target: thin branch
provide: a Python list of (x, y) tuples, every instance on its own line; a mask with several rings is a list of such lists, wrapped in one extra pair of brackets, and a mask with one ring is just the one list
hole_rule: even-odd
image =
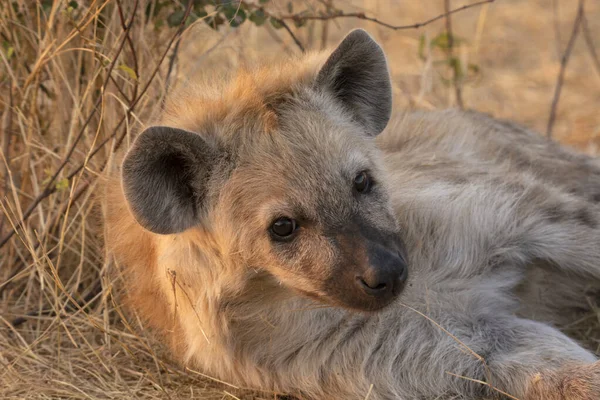
[(328, 20), (340, 18), (355, 18), (372, 22), (393, 30), (398, 30), (417, 29), (432, 23), (455, 13), (481, 5), (494, 2), (496, 0), (483, 0), (471, 4), (465, 5), (455, 9), (451, 10), (425, 21), (409, 25), (394, 25), (384, 22), (372, 17), (367, 17), (364, 12), (348, 13), (342, 13), (342, 12), (324, 15), (291, 15), (281, 16), (277, 19), (284, 20), (293, 20), (298, 22), (302, 22), (310, 20)]
[[(22, 226), (31, 215), (39, 204), (46, 198), (56, 191), (55, 182), (61, 172), (69, 162), (71, 157), (75, 150), (77, 145), (82, 138), (88, 126), (91, 122), (99, 107), (102, 101), (102, 95), (100, 95), (94, 104), (91, 111), (61, 163), (50, 178), (42, 191), (32, 202), (23, 214), (23, 217), (17, 226)], [(113, 59), (107, 69), (107, 76), (102, 85), (101, 93), (103, 93), (110, 81), (110, 77), (115, 66), (118, 58), (124, 47), (126, 40), (128, 31), (131, 27), (135, 14), (132, 14), (123, 39), (120, 43)], [(0, 240), (0, 249), (10, 240), (16, 231), (12, 230)]]
[(117, 0), (117, 7), (121, 24), (122, 29), (124, 30), (129, 47), (132, 55), (133, 67), (136, 77), (134, 84), (133, 90), (132, 99), (136, 99), (137, 95), (139, 83), (139, 68), (138, 64), (137, 55), (133, 42), (130, 35), (130, 30), (131, 26), (134, 22), (133, 17), (137, 12), (139, 0), (135, 0), (135, 1), (132, 13), (132, 17), (128, 24), (126, 23), (120, 0)]
[[(21, 221), (16, 226), (18, 227), (23, 225), (31, 215), (39, 204), (46, 198), (48, 197), (56, 191), (56, 187), (54, 182), (62, 170), (68, 162), (72, 153), (73, 153), (76, 145), (83, 135), (84, 132), (94, 116), (101, 101), (101, 97), (99, 97), (95, 103), (87, 119), (84, 123), (76, 139), (72, 145), (63, 161), (52, 176), (47, 184), (42, 191), (32, 202), (23, 214)], [(0, 242), (0, 249), (12, 238), (12, 236), (16, 233), (15, 228), (6, 234)]]
[[(12, 133), (11, 131), (12, 127), (13, 105), (13, 84), (12, 79), (9, 79), (9, 102), (8, 107), (5, 108), (5, 114), (3, 117), (1, 126), (3, 139), (2, 146), (2, 152), (4, 161), (2, 164), (2, 176), (5, 181), (4, 184), (3, 196), (7, 196), (9, 189), (9, 176), (8, 172), (10, 171), (10, 153)], [(3, 231), (4, 221), (6, 216), (0, 219), (0, 235)]]
[(169, 60), (168, 70), (166, 75), (165, 82), (165, 95), (169, 90), (170, 86), (169, 85), (171, 75), (174, 68), (174, 65), (178, 55), (181, 40), (181, 36), (176, 42), (172, 53)]
[(444, 6), (446, 17), (445, 16), (446, 29), (446, 33), (448, 42), (447, 51), (447, 56), (449, 61), (452, 68), (453, 79), (452, 80), (455, 91), (456, 101), (460, 109), (464, 109), (464, 105), (462, 97), (462, 91), (459, 74), (460, 74), (459, 68), (461, 68), (460, 64), (456, 60), (454, 56), (454, 39), (452, 27), (450, 8), (450, 0), (444, 0)]
[(567, 65), (578, 34), (580, 30), (581, 23), (584, 17), (584, 4), (585, 0), (579, 0), (578, 10), (573, 25), (573, 29), (563, 56), (561, 58), (561, 63), (553, 99), (551, 106), (549, 119), (547, 126), (546, 134), (548, 138), (551, 138), (554, 124), (556, 118), (556, 114), (561, 92), (564, 81), (564, 76)]
[(557, 57), (560, 57), (561, 53), (561, 43), (562, 43), (558, 11), (558, 4), (559, 0), (552, 0), (553, 10), (553, 20), (555, 37), (556, 47), (556, 53)]
[(452, 10), (447, 10), (442, 14), (425, 21), (409, 25), (394, 25), (386, 23), (375, 18), (366, 16), (363, 12), (348, 13), (336, 12), (323, 15), (306, 15), (296, 14), (292, 15), (276, 16), (268, 12), (263, 8), (252, 3), (243, 2), (247, 8), (260, 9), (264, 14), (278, 22), (288, 33), (292, 38), (299, 49), (305, 53), (305, 49), (301, 42), (284, 20), (291, 20), (297, 23), (302, 23), (311, 20), (318, 20), (327, 21), (340, 18), (354, 18), (369, 21), (393, 30), (398, 30), (417, 29), (444, 18), (446, 18), (455, 13), (484, 4), (492, 3), (496, 0), (482, 0), (477, 2), (459, 7)]
[(304, 47), (298, 38), (293, 32), (286, 22), (282, 19), (276, 19), (283, 27), (288, 33), (294, 41), (297, 46), (303, 53), (305, 52), (305, 48)]
[[(142, 98), (153, 81), (174, 41), (179, 37), (185, 28), (185, 22), (192, 8), (193, 0), (188, 0), (184, 17), (178, 29), (169, 42), (166, 49), (139, 95), (128, 108), (125, 114), (117, 124), (111, 135), (97, 146), (89, 155), (89, 157), (69, 174), (66, 179), (70, 180), (85, 167), (86, 163), (99, 152), (104, 145), (117, 136), (118, 130), (129, 115)], [(44, 189), (33, 201), (21, 219), (17, 226), (22, 226), (31, 215), (37, 206), (45, 199), (51, 195), (56, 191), (56, 187), (53, 182), (61, 171), (67, 164), (77, 142), (83, 134), (83, 132), (93, 117), (101, 101), (101, 96), (94, 105), (93, 109), (81, 130), (76, 141), (69, 151), (67, 156)], [(1, 249), (12, 237), (17, 231), (13, 228), (8, 234), (4, 236), (0, 242)], [(127, 131), (118, 137), (115, 149), (117, 149), (126, 135)], [(126, 28), (130, 29), (132, 25), (132, 21), (136, 14), (132, 14), (132, 19)], [(125, 37), (121, 43), (119, 52), (121, 51), (126, 40)], [(104, 82), (103, 89), (109, 83), (108, 77)], [(111, 64), (113, 68), (116, 61), (116, 56)], [(109, 68), (109, 74), (113, 70)]]
[(581, 23), (582, 29), (584, 36), (588, 49), (593, 61), (596, 71), (600, 77), (600, 57), (598, 56), (592, 36), (585, 13), (583, 14)]
[[(243, 3), (246, 8), (249, 9), (259, 10), (267, 17), (275, 21), (281, 25), (287, 32), (293, 40), (298, 48), (304, 53), (305, 52), (305, 48), (301, 42), (291, 29), (288, 24), (284, 20), (284, 18), (278, 16), (274, 15), (266, 10), (261, 6), (253, 3), (249, 3), (244, 1), (240, 1), (240, 5)], [(286, 19), (295, 19), (293, 18), (285, 18)], [(291, 17), (297, 17), (296, 15)]]

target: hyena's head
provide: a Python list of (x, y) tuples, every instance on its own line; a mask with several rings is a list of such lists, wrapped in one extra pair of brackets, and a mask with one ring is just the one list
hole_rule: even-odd
[(154, 126), (142, 132), (123, 163), (123, 186), (131, 211), (142, 226), (156, 234), (177, 234), (196, 228), (209, 233), (226, 249), (220, 256), (242, 269), (267, 271), (281, 286), (326, 303), (357, 310), (374, 311), (388, 305), (400, 292), (407, 277), (404, 248), (388, 194), (388, 182), (373, 138), (387, 126), (391, 110), (391, 88), (386, 60), (381, 48), (361, 29), (350, 33), (326, 60), (311, 68), (303, 65), (262, 70), (242, 79), (242, 87), (196, 103), (190, 96), (172, 110), (168, 123), (177, 127)]

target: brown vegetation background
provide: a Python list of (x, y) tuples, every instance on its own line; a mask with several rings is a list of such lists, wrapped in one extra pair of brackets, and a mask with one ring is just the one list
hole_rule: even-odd
[[(195, 15), (192, 23), (180, 25), (187, 1), (125, 0), (46, 1), (4, 0), (0, 5), (0, 137), (2, 148), (0, 166), (0, 398), (67, 398), (96, 399), (121, 398), (271, 399), (275, 394), (245, 391), (176, 365), (134, 317), (126, 319), (114, 296), (115, 286), (102, 244), (101, 206), (97, 200), (102, 176), (110, 171), (138, 132), (158, 111), (166, 89), (233, 71), (240, 65), (299, 54), (301, 46), (313, 51), (332, 46), (352, 28), (364, 27), (382, 44), (388, 55), (398, 110), (457, 107), (458, 92), (464, 106), (514, 120), (545, 134), (554, 108), (553, 138), (592, 155), (598, 154), (600, 143), (600, 0), (491, 0), (450, 15), (451, 36), (447, 34), (449, 21), (444, 17), (417, 29), (392, 29), (377, 22), (400, 26), (416, 24), (477, 1), (411, 0), (283, 0), (235, 2), (206, 7), (208, 16)], [(204, 22), (232, 3), (249, 14), (261, 9), (275, 20), (259, 26), (248, 19), (237, 28), (223, 22), (216, 31)], [(567, 329), (595, 350), (600, 343), (598, 314), (594, 312)], [(564, 53), (569, 54), (557, 104), (552, 107)], [(339, 12), (359, 17), (340, 17)]]

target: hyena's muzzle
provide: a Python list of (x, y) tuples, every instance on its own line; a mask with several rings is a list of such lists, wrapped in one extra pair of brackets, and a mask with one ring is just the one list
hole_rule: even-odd
[(388, 305), (401, 293), (408, 276), (408, 271), (405, 248), (399, 235), (395, 232), (383, 231), (372, 227), (367, 223), (359, 220), (355, 220), (341, 232), (331, 235), (332, 241), (338, 249), (338, 257), (334, 273), (325, 283), (325, 291), (332, 300), (339, 305), (351, 309), (363, 311), (374, 311), (379, 310)]

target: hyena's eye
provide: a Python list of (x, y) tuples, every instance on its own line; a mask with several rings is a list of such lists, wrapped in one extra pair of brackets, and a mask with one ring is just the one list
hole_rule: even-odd
[(295, 233), (299, 227), (296, 220), (287, 217), (283, 217), (276, 220), (271, 226), (270, 230), (274, 239), (279, 240), (285, 240), (289, 239)]
[(361, 172), (355, 176), (354, 181), (354, 188), (360, 193), (368, 193), (370, 190), (372, 186), (372, 181), (370, 177), (366, 171)]

